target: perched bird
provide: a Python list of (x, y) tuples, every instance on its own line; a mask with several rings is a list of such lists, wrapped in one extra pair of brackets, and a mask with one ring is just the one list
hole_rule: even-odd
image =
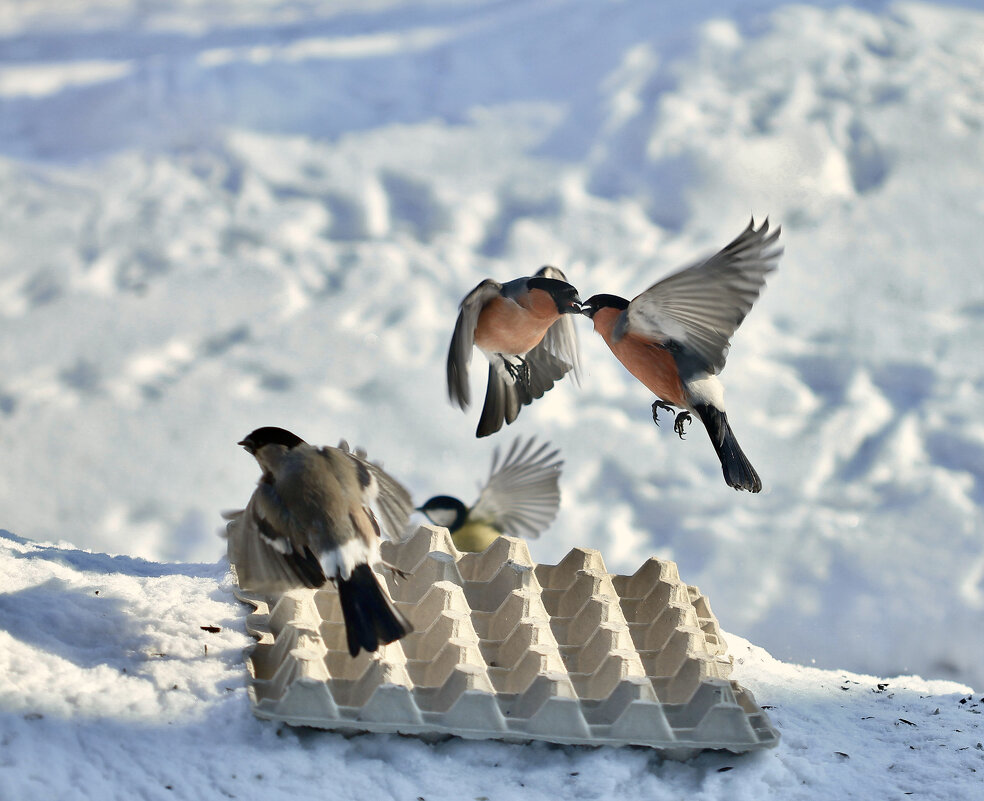
[(514, 422), (522, 406), (540, 397), (573, 368), (576, 378), (579, 371), (578, 341), (572, 318), (566, 316), (580, 311), (579, 295), (560, 270), (546, 265), (532, 277), (518, 278), (502, 284), (487, 278), (470, 292), (461, 303), (447, 358), (447, 381), (450, 400), (464, 410), (470, 405), (468, 369), (474, 345), (478, 347), (489, 361), (486, 397), (476, 435), (482, 437), (495, 433), (506, 423)]
[(537, 538), (556, 516), (560, 500), (558, 482), (563, 461), (555, 459), (559, 452), (547, 443), (535, 448), (535, 441), (532, 437), (523, 445), (519, 438), (514, 441), (501, 465), (499, 461), (499, 449), (495, 450), (489, 477), (476, 502), (469, 508), (458, 498), (443, 495), (432, 497), (418, 508), (433, 524), (448, 527), (455, 545), (460, 551), (483, 551), (501, 534)]
[(351, 452), (343, 441), (339, 448), (311, 446), (291, 432), (273, 426), (255, 429), (239, 443), (255, 458), (263, 472), (245, 510), (227, 513), (230, 560), (235, 566), (242, 589), (269, 594), (299, 587), (319, 588), (329, 580), (336, 582), (344, 619), (349, 652), (354, 657), (362, 648), (370, 652), (409, 633), (413, 628), (385, 593), (371, 566), (379, 561), (380, 524), (368, 505), (377, 506), (383, 528), (392, 539), (404, 534), (413, 505), (406, 490), (383, 470), (366, 459), (363, 451)]
[(658, 397), (652, 406), (653, 420), (658, 424), (657, 410), (674, 411), (673, 406), (683, 408), (675, 419), (674, 430), (682, 439), (684, 423), (691, 421), (691, 411), (702, 420), (721, 463), (726, 483), (737, 490), (761, 491), (761, 480), (736, 441), (724, 408), (723, 386), (716, 376), (724, 367), (732, 336), (760, 294), (767, 274), (775, 269), (783, 249), (776, 244), (781, 229), (777, 227), (770, 235), (768, 219), (756, 230), (753, 219), (745, 230), (719, 253), (664, 278), (632, 300), (605, 294), (595, 295), (582, 304), (582, 313), (589, 318), (620, 362)]

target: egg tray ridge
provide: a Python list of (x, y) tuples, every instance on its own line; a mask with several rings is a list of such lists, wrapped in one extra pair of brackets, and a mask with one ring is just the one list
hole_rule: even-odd
[(740, 752), (775, 746), (780, 737), (749, 691), (729, 679), (732, 665), (708, 600), (696, 588), (681, 582), (674, 562), (650, 558), (632, 576), (609, 575), (598, 551), (575, 547), (558, 565), (534, 565), (524, 540), (503, 536), (482, 553), (459, 553), (445, 528), (423, 526), (401, 543), (383, 542), (382, 559), (408, 574), (404, 579), (385, 569), (380, 573), (396, 605), (414, 625), (414, 633), (371, 654), (349, 655), (337, 592), (330, 583), (320, 590), (294, 590), (272, 599), (238, 591), (236, 595), (256, 608), (247, 618), (247, 630), (259, 640), (246, 655), (253, 712), (261, 718), (345, 732), (379, 732), (516, 741), (542, 740), (562, 744), (649, 746), (681, 760), (707, 748)]

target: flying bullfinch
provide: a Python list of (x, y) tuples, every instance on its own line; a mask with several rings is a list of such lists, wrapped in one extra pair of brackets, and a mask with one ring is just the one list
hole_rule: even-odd
[(515, 420), (521, 407), (540, 397), (572, 369), (576, 379), (579, 372), (578, 340), (571, 315), (581, 310), (577, 291), (557, 268), (545, 266), (532, 277), (518, 278), (502, 284), (487, 278), (468, 294), (461, 303), (447, 358), (447, 381), (450, 400), (464, 410), (470, 405), (468, 369), (474, 345), (482, 351), (489, 363), (486, 397), (476, 434), (483, 437), (494, 433)]
[(546, 443), (536, 447), (532, 437), (524, 445), (519, 438), (514, 441), (500, 467), (498, 447), (495, 451), (489, 477), (476, 502), (468, 509), (460, 499), (449, 496), (434, 496), (418, 508), (432, 523), (448, 528), (455, 546), (461, 551), (475, 552), (484, 550), (502, 534), (535, 538), (555, 519), (560, 500), (559, 479), (563, 462), (556, 459), (558, 451)]
[(361, 648), (371, 652), (410, 633), (412, 626), (393, 604), (371, 569), (379, 560), (380, 525), (368, 505), (376, 505), (383, 528), (392, 539), (404, 535), (413, 507), (408, 491), (360, 452), (350, 452), (344, 441), (339, 448), (311, 446), (291, 432), (275, 427), (262, 427), (252, 432), (239, 443), (255, 458), (263, 472), (245, 510), (227, 513), (230, 562), (235, 565), (240, 585), (245, 590), (271, 594), (301, 587), (317, 588), (332, 580), (337, 585), (350, 655), (355, 656)]
[(664, 278), (630, 301), (608, 294), (594, 295), (582, 305), (582, 314), (589, 317), (618, 360), (658, 398), (652, 405), (653, 420), (658, 424), (657, 409), (672, 411), (674, 406), (684, 409), (677, 415), (673, 429), (683, 438), (683, 425), (693, 412), (702, 420), (721, 463), (725, 480), (730, 487), (755, 493), (761, 490), (760, 478), (737, 443), (724, 408), (723, 386), (716, 376), (724, 367), (732, 336), (760, 294), (767, 274), (775, 269), (783, 249), (776, 244), (781, 229), (777, 227), (770, 235), (768, 219), (756, 230), (753, 219), (747, 228), (720, 252)]

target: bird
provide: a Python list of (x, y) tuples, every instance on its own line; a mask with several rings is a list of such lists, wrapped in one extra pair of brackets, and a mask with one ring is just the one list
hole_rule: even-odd
[[(364, 451), (351, 452), (343, 440), (337, 448), (312, 446), (293, 433), (282, 428), (269, 426), (254, 430), (238, 443), (255, 458), (263, 472), (245, 510), (226, 513), (230, 562), (235, 566), (240, 586), (247, 591), (271, 594), (301, 587), (318, 588), (331, 580), (337, 585), (349, 652), (354, 658), (362, 648), (369, 653), (412, 632), (412, 626), (387, 595), (371, 567), (380, 562), (379, 549), (381, 529), (396, 540), (405, 532), (414, 506), (406, 489), (379, 467), (366, 459)], [(375, 505), (380, 514), (378, 521), (369, 504)]]
[(476, 432), (477, 438), (491, 435), (516, 419), (521, 407), (539, 398), (570, 371), (579, 377), (579, 351), (576, 330), (571, 315), (580, 312), (580, 300), (576, 288), (568, 283), (563, 271), (551, 266), (544, 266), (534, 276), (513, 279), (503, 284), (491, 279), (482, 280), (461, 302), (447, 358), (447, 384), (450, 401), (465, 411), (471, 403), (468, 370), (474, 347), (478, 346), (489, 362), (486, 397)]
[(552, 450), (549, 442), (536, 446), (535, 436), (523, 443), (520, 437), (515, 439), (501, 464), (499, 449), (495, 450), (487, 482), (473, 505), (468, 507), (458, 498), (445, 495), (433, 496), (418, 508), (432, 523), (448, 528), (455, 546), (459, 551), (474, 552), (483, 551), (502, 534), (535, 538), (555, 519), (560, 501), (559, 479), (563, 462), (557, 458), (559, 450)]
[(757, 229), (753, 218), (743, 232), (716, 254), (675, 272), (656, 283), (630, 301), (611, 294), (594, 295), (582, 304), (582, 314), (593, 320), (593, 326), (626, 369), (658, 397), (652, 405), (653, 421), (658, 425), (658, 411), (682, 409), (675, 418), (674, 431), (683, 439), (685, 426), (695, 413), (705, 426), (721, 464), (726, 483), (733, 488), (756, 493), (762, 489), (761, 479), (736, 441), (725, 410), (723, 386), (717, 376), (725, 366), (731, 338), (759, 296), (768, 274), (774, 270), (784, 249), (776, 244), (781, 230), (778, 226), (770, 233), (768, 218)]

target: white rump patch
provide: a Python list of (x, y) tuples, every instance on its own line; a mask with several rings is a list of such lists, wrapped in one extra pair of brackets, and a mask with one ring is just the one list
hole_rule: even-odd
[(378, 539), (374, 538), (369, 546), (362, 538), (358, 536), (348, 540), (337, 547), (324, 550), (320, 555), (319, 560), (326, 575), (330, 578), (336, 576), (344, 580), (349, 578), (355, 567), (361, 564), (375, 565), (379, 560), (379, 550)]

